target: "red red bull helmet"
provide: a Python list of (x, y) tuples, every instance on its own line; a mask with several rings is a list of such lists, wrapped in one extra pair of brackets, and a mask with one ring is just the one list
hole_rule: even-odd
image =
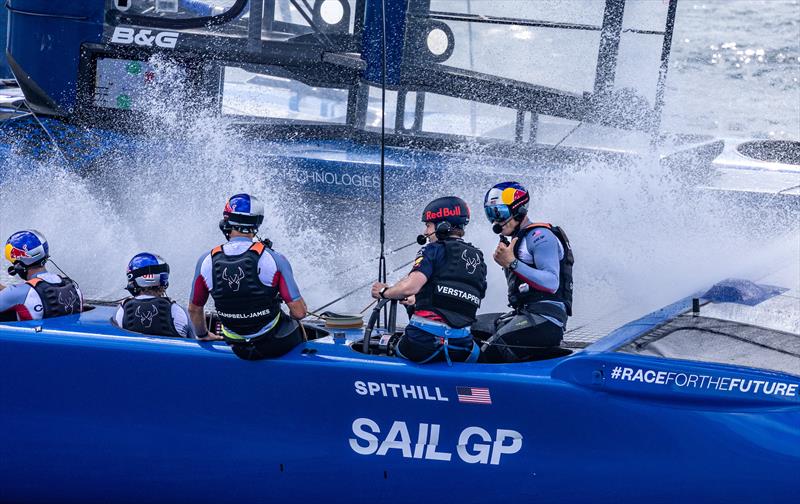
[(35, 230), (22, 230), (11, 235), (6, 242), (5, 247), (5, 258), (12, 264), (21, 263), (26, 266), (30, 266), (39, 263), (43, 263), (49, 256), (49, 246), (43, 234)]

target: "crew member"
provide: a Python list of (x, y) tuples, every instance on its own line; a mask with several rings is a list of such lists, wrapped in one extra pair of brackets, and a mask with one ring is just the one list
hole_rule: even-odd
[[(306, 305), (295, 282), (291, 266), (285, 257), (272, 249), (268, 240), (256, 241), (256, 235), (264, 217), (263, 205), (254, 197), (247, 194), (236, 194), (227, 201), (219, 226), (228, 241), (202, 256), (198, 262), (190, 296), (188, 311), (198, 338), (224, 339), (238, 356), (249, 361), (283, 355), (303, 341), (302, 327), (296, 322), (307, 315)], [(213, 299), (222, 328), (222, 337), (207, 332), (203, 309), (210, 295)], [(280, 303), (285, 302), (289, 310), (289, 316), (281, 310)]]
[(169, 283), (169, 266), (159, 255), (144, 252), (135, 255), (127, 265), (127, 289), (132, 296), (121, 303), (114, 317), (114, 322), (121, 328), (138, 333), (162, 336), (186, 338), (194, 338), (194, 331), (190, 323), (187, 312), (165, 294)]
[(12, 311), (16, 314), (17, 320), (34, 320), (81, 313), (83, 305), (82, 295), (76, 283), (70, 279), (47, 271), (45, 265), (49, 258), (49, 246), (44, 236), (36, 230), (22, 230), (11, 235), (5, 245), (5, 258), (12, 264), (8, 269), (8, 274), (20, 276), (26, 282), (6, 287), (0, 284), (0, 313)]
[[(561, 228), (550, 224), (529, 222), (527, 214), (530, 197), (528, 191), (517, 182), (505, 182), (496, 185), (487, 192), (484, 201), (485, 214), (493, 226), (494, 232), (506, 237), (514, 237), (509, 243), (502, 237), (493, 255), (494, 261), (503, 268), (507, 279), (509, 305), (513, 308), (512, 312), (494, 320), (491, 334), (482, 347), (482, 360), (489, 362), (514, 362), (531, 359), (548, 354), (547, 350), (560, 345), (568, 318), (572, 313), (572, 271), (574, 260), (568, 238)], [(486, 321), (482, 320), (475, 328), (484, 325)]]
[(410, 273), (404, 278), (391, 287), (379, 282), (372, 286), (372, 296), (378, 299), (398, 299), (410, 307), (410, 321), (395, 349), (397, 356), (420, 363), (443, 361), (476, 362), (480, 350), (473, 340), (469, 330), (486, 291), (486, 268), (482, 252), (472, 245), (463, 241), (464, 229), (469, 220), (470, 212), (466, 202), (460, 198), (451, 196), (436, 199), (427, 205), (422, 214), (422, 220), (425, 224), (425, 234), (418, 238), (421, 244), (428, 242), (419, 252)]

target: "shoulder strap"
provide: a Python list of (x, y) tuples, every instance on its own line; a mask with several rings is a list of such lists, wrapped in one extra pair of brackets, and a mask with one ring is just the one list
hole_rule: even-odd
[(553, 225), (549, 223), (538, 222), (534, 223), (530, 223), (527, 227), (526, 225), (525, 231), (533, 228), (542, 227), (549, 229), (552, 229)]
[(263, 253), (265, 249), (265, 244), (261, 242), (256, 242), (248, 249), (257, 253), (260, 257)]
[(212, 249), (211, 254), (213, 256), (222, 252), (223, 251), (222, 246), (223, 245), (218, 245)]
[(42, 281), (42, 279), (37, 277), (26, 281), (27, 284), (34, 288), (35, 288), (36, 285)]
[(537, 228), (544, 228), (548, 229), (552, 231), (553, 227), (550, 223), (535, 222), (537, 223), (530, 223), (526, 226), (518, 231), (516, 234), (517, 241), (514, 248), (514, 253), (515, 257), (519, 257), (518, 252), (519, 248), (524, 242), (527, 235), (532, 231)]

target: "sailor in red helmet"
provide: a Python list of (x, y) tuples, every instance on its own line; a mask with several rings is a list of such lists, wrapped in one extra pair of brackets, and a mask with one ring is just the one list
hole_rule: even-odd
[(508, 286), (508, 299), (513, 311), (498, 318), (498, 314), (482, 315), (472, 331), (483, 340), (481, 360), (489, 362), (514, 362), (535, 359), (537, 355), (548, 355), (549, 350), (560, 345), (568, 318), (572, 313), (572, 270), (574, 259), (569, 241), (562, 228), (546, 223), (532, 223), (527, 215), (530, 198), (528, 191), (517, 182), (503, 182), (492, 187), (484, 197), (484, 208), (487, 218), (493, 225), (493, 231), (505, 237), (512, 237), (510, 243), (501, 239), (493, 255), (495, 262), (503, 267)]
[(46, 264), (49, 258), (49, 245), (44, 236), (36, 230), (22, 230), (11, 235), (5, 245), (5, 257), (11, 264), (7, 271), (11, 276), (18, 275), (26, 282), (6, 287), (0, 284), (0, 313), (10, 311), (15, 313), (17, 320), (34, 320), (81, 313), (83, 305), (82, 294), (76, 283), (70, 279), (47, 271)]
[[(255, 360), (283, 355), (303, 341), (302, 330), (297, 321), (305, 317), (307, 309), (294, 278), (291, 266), (285, 257), (271, 248), (268, 242), (256, 240), (256, 235), (264, 217), (263, 205), (256, 197), (246, 194), (236, 194), (228, 200), (219, 226), (228, 241), (202, 256), (198, 261), (188, 309), (198, 339), (224, 339), (238, 356), (247, 360)], [(221, 338), (206, 330), (203, 307), (210, 295), (213, 299), (222, 328)], [(281, 308), (281, 303), (285, 303), (290, 311), (287, 315)]]
[(410, 307), (410, 320), (405, 332), (395, 348), (396, 355), (420, 363), (443, 361), (476, 362), (479, 354), (479, 347), (474, 344), (470, 330), (486, 290), (486, 266), (481, 251), (463, 240), (464, 228), (469, 221), (470, 212), (466, 202), (459, 197), (449, 196), (436, 199), (427, 205), (421, 215), (426, 228), (420, 242), (429, 241), (419, 252), (409, 275), (391, 286), (378, 282), (372, 286), (372, 296), (378, 299), (398, 299)]

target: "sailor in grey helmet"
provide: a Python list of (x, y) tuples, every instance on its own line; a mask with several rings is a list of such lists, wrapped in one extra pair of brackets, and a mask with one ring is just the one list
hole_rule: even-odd
[(195, 338), (195, 334), (186, 311), (166, 296), (166, 290), (169, 284), (169, 266), (161, 256), (147, 252), (136, 254), (130, 261), (127, 268), (128, 283), (126, 287), (133, 297), (122, 302), (113, 319), (114, 323), (123, 329), (144, 334), (188, 338)]

